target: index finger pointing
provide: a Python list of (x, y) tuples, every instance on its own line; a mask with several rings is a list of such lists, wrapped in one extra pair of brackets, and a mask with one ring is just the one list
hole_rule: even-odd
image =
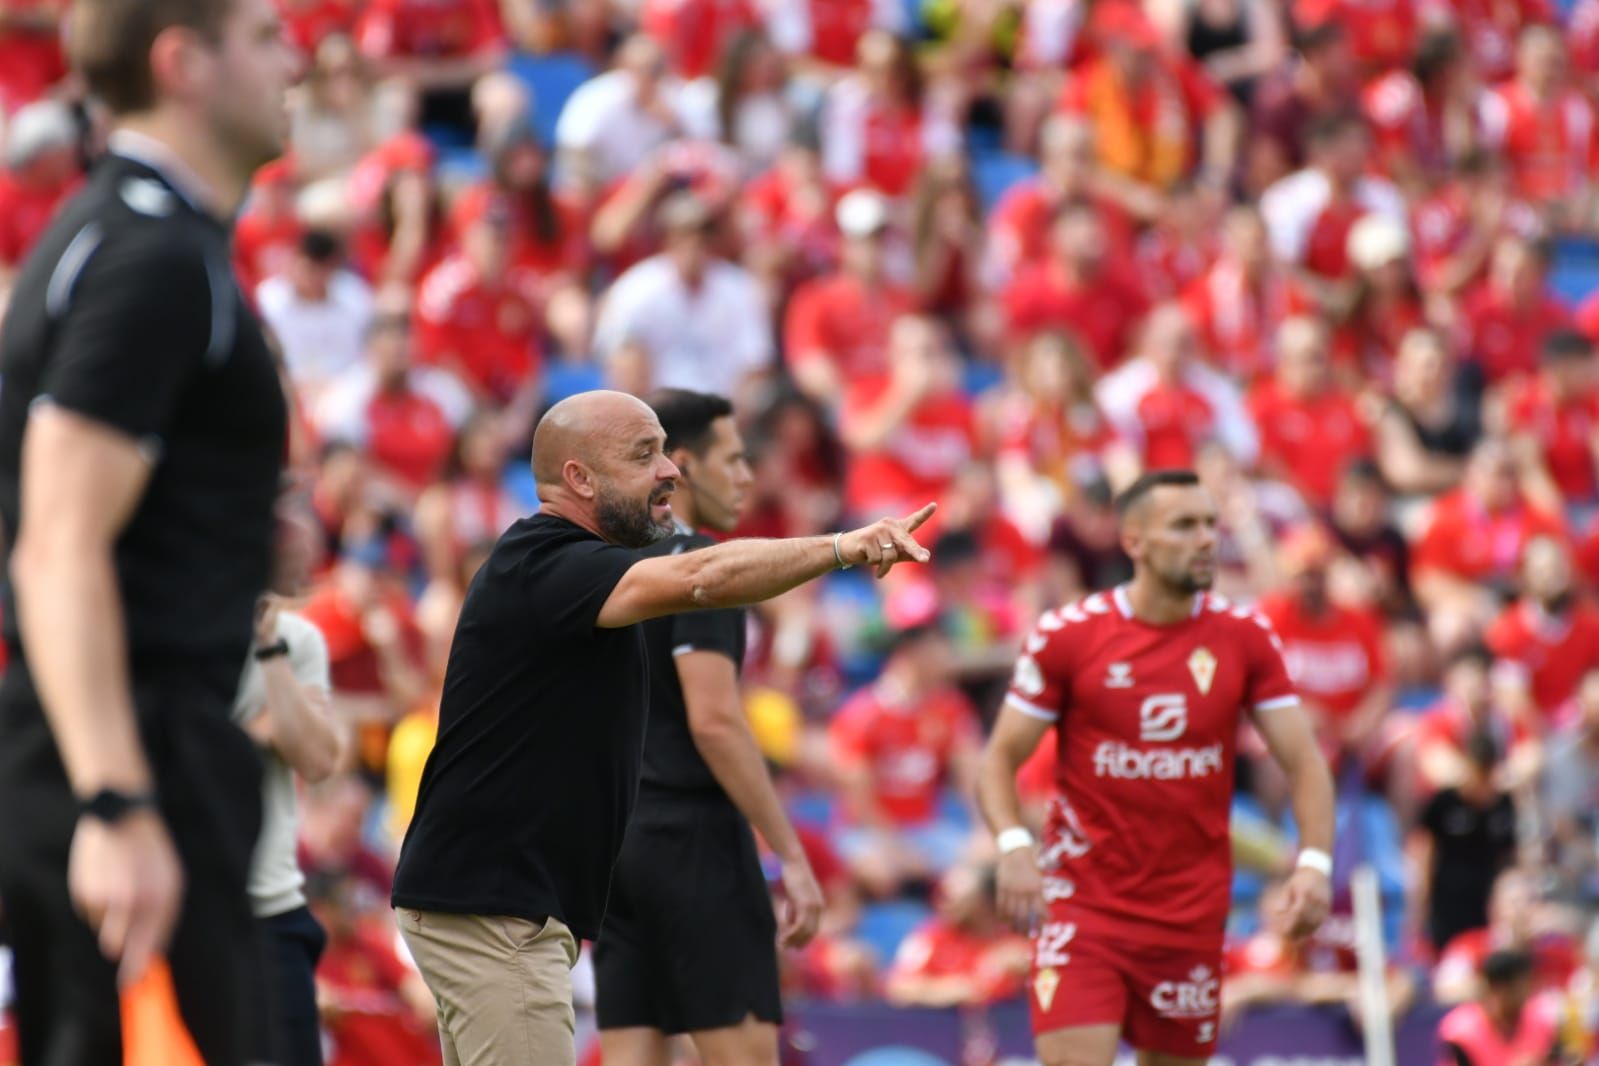
[(926, 522), (937, 509), (937, 503), (929, 503), (903, 521), (907, 531), (914, 531)]

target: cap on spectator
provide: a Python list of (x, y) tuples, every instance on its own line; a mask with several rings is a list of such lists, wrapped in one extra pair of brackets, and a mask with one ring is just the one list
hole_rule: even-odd
[(54, 149), (69, 148), (77, 144), (79, 133), (78, 126), (68, 105), (56, 100), (39, 100), (24, 106), (13, 115), (6, 127), (4, 162), (9, 169), (15, 170), (26, 166), (42, 154)]
[(1410, 238), (1406, 228), (1385, 215), (1369, 214), (1357, 221), (1350, 231), (1346, 247), (1349, 258), (1358, 269), (1369, 271), (1408, 257), (1410, 250)]
[(888, 209), (886, 201), (879, 193), (869, 189), (856, 189), (841, 198), (835, 210), (835, 218), (840, 231), (848, 238), (863, 238), (872, 236), (884, 229), (888, 223)]
[(657, 215), (660, 228), (668, 233), (696, 232), (705, 230), (712, 222), (712, 214), (708, 206), (699, 196), (688, 190), (680, 190), (671, 194), (663, 202)]

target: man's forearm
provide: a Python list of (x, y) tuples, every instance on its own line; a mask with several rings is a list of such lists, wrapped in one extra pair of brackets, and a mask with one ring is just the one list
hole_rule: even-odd
[(1334, 790), (1329, 770), (1318, 752), (1312, 749), (1311, 753), (1299, 760), (1291, 776), (1291, 806), (1299, 834), (1300, 847), (1314, 849), (1330, 853), (1333, 846), (1334, 832)]
[(265, 714), (270, 715), (271, 746), (297, 773), (313, 784), (329, 776), (337, 765), (341, 746), (340, 736), (332, 723), (325, 694), (314, 692), (302, 686), (288, 661), (278, 658), (261, 664), (265, 695)]
[(996, 834), (1006, 829), (1025, 824), (1021, 808), (1020, 798), (1016, 785), (1016, 777), (1019, 767), (1007, 765), (993, 752), (986, 752), (979, 763), (976, 781), (976, 796), (978, 808), (989, 830)]
[(792, 862), (804, 859), (803, 849), (773, 785), (760, 750), (747, 725), (741, 721), (693, 731), (694, 743), (718, 782), (741, 813), (745, 816), (782, 861)]
[(697, 565), (691, 579), (694, 603), (701, 608), (739, 607), (767, 600), (838, 568), (832, 536), (776, 539), (743, 539), (730, 541), (681, 556)]
[(76, 555), (71, 546), (20, 542), (12, 561), (19, 624), (30, 670), (73, 790), (81, 796), (109, 786), (135, 792), (148, 790), (154, 782), (140, 742), (128, 671), (122, 606), (110, 554)]

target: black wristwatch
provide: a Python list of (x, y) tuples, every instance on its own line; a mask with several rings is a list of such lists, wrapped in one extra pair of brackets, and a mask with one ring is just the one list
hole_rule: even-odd
[(279, 638), (275, 643), (258, 648), (253, 652), (253, 656), (256, 661), (261, 662), (283, 656), (287, 656), (290, 652), (290, 647), (286, 639)]
[(92, 818), (108, 825), (115, 825), (130, 813), (141, 809), (154, 808), (156, 802), (154, 794), (147, 792), (126, 792), (105, 787), (79, 803), (79, 818)]

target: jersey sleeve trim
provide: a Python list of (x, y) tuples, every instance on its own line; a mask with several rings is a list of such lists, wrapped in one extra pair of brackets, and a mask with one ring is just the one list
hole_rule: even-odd
[(1039, 720), (1050, 722), (1058, 721), (1058, 714), (1028, 701), (1013, 693), (1009, 693), (1006, 698), (1005, 703), (1023, 715)]
[(1283, 709), (1296, 706), (1300, 703), (1298, 696), (1291, 694), (1259, 702), (1254, 707), (1254, 711), (1261, 712)]

